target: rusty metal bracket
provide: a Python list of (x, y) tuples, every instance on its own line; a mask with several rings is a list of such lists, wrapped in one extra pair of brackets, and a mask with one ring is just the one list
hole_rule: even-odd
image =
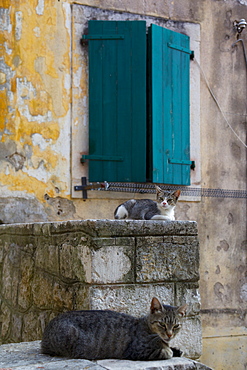
[(106, 191), (109, 187), (109, 185), (106, 181), (103, 183), (87, 184), (87, 179), (86, 177), (82, 177), (81, 180), (81, 184), (83, 185), (78, 186), (74, 186), (74, 191), (82, 191), (82, 195), (83, 199), (87, 199), (87, 191), (89, 190), (98, 189), (104, 188)]

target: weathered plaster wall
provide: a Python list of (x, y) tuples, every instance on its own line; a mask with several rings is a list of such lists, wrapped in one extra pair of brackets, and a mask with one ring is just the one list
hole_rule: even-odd
[[(0, 60), (1, 71), (0, 78), (1, 109), (0, 122), (0, 159), (1, 203), (2, 209), (1, 216), (2, 222), (15, 222), (27, 220), (44, 220), (58, 216), (57, 206), (49, 201), (50, 197), (58, 199), (63, 198), (68, 198), (70, 193), (70, 129), (71, 123), (70, 100), (71, 91), (70, 74), (70, 34), (71, 28), (70, 5), (64, 2), (52, 1), (46, 4), (41, 0), (15, 2), (5, 1), (1, 10), (1, 35), (3, 56)], [(74, 213), (72, 207), (67, 206), (68, 213)], [(15, 210), (11, 212), (13, 206)]]
[[(48, 2), (40, 0), (13, 2), (4, 0), (0, 11), (2, 23), (0, 30), (2, 45), (0, 63), (0, 139), (0, 219), (4, 222), (15, 222), (99, 218), (112, 218), (114, 208), (125, 198), (134, 194), (109, 194), (107, 199), (98, 193), (86, 201), (71, 197), (71, 170), (80, 156), (79, 149), (77, 158), (71, 158), (71, 144), (72, 125), (76, 125), (78, 120), (84, 120), (88, 102), (83, 101), (82, 108), (75, 117), (72, 105), (72, 93), (80, 95), (86, 88), (86, 70), (72, 87), (71, 69), (80, 75), (80, 64), (71, 65), (71, 54), (75, 49), (72, 38), (73, 26), (71, 12), (72, 2), (52, 0)], [(246, 199), (222, 198), (203, 198), (197, 202), (180, 202), (176, 213), (178, 219), (197, 220), (199, 229), (201, 264), (201, 285), (203, 332), (203, 362), (218, 370), (235, 368), (242, 370), (246, 369), (247, 333), (246, 257), (247, 253), (246, 208)], [(185, 0), (181, 1), (159, 0), (155, 1), (105, 0), (79, 0), (79, 4), (149, 16), (156, 16), (166, 20), (196, 23), (200, 25), (200, 63), (207, 79), (229, 122), (242, 140), (246, 141), (246, 67), (241, 43), (231, 47), (237, 38), (233, 25), (235, 19), (247, 18), (247, 0)], [(230, 129), (212, 98), (201, 74), (201, 89), (200, 93), (201, 107), (200, 121), (201, 139), (201, 182), (197, 185), (207, 188), (246, 189), (246, 150)], [(241, 35), (246, 46), (247, 33), (245, 29)]]

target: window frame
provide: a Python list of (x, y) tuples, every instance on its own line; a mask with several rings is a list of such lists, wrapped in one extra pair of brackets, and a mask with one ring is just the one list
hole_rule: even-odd
[[(198, 63), (200, 59), (200, 25), (187, 22), (175, 22), (158, 19), (154, 17), (149, 17), (132, 14), (108, 11), (104, 11), (86, 6), (74, 4), (72, 8), (72, 21), (73, 25), (72, 30), (72, 45), (75, 45), (75, 49), (72, 54), (73, 65), (72, 72), (72, 79), (73, 83), (72, 90), (72, 173), (71, 193), (73, 198), (82, 198), (80, 192), (74, 192), (74, 186), (79, 185), (82, 177), (84, 176), (88, 177), (88, 163), (81, 165), (80, 160), (81, 154), (88, 154), (88, 101), (87, 68), (88, 64), (86, 47), (82, 48), (79, 41), (82, 33), (85, 33), (88, 20), (93, 19), (102, 19), (141, 20), (145, 20), (148, 26), (152, 23), (178, 32), (187, 34), (190, 38), (190, 49), (194, 50)], [(196, 160), (196, 167), (195, 171), (191, 171), (191, 187), (201, 187), (200, 152), (200, 73), (196, 64), (192, 62), (190, 72), (190, 105), (191, 109), (190, 118), (190, 132), (191, 160)], [(89, 198), (122, 198), (120, 199), (129, 198), (131, 193), (100, 192), (91, 190), (88, 194)], [(188, 199), (193, 201), (193, 196)], [(135, 196), (142, 198), (142, 195)]]

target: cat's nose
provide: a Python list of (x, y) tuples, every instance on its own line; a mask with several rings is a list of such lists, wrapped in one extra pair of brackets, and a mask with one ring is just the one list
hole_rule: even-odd
[(170, 338), (172, 337), (172, 333), (167, 333), (167, 337)]

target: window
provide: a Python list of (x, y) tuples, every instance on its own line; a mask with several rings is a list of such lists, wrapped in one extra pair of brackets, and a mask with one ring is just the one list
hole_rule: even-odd
[(190, 152), (189, 72), (190, 68), (190, 40), (188, 36), (153, 24), (149, 27), (146, 36), (146, 21), (96, 21), (90, 20), (88, 30), (88, 35), (83, 35), (89, 44), (89, 154), (81, 156), (83, 161), (89, 160), (89, 181), (130, 182), (144, 182), (148, 181), (169, 184), (190, 185), (190, 173), (191, 169)]

